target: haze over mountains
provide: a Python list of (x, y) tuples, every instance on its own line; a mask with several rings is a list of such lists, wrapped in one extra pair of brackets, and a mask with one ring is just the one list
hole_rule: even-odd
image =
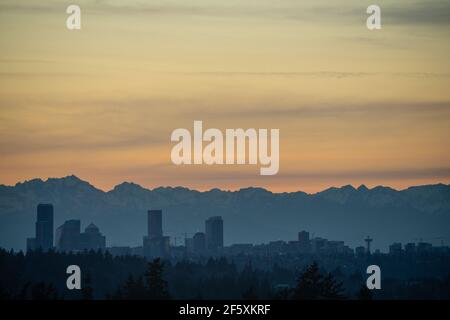
[(295, 240), (299, 230), (306, 230), (318, 236), (334, 240), (343, 240), (352, 247), (363, 244), (363, 238), (368, 235), (374, 238), (373, 247), (385, 251), (391, 242), (416, 242), (421, 240), (438, 244), (443, 241), (447, 246), (450, 239), (450, 185), (441, 184), (411, 187), (400, 191), (381, 186), (371, 189), (361, 186), (356, 189), (352, 186), (334, 187), (315, 194), (307, 194), (303, 192), (273, 193), (261, 188), (245, 188), (238, 191), (223, 191), (218, 189), (202, 192), (181, 187), (146, 189), (136, 184), (125, 182), (116, 186), (112, 191), (105, 192), (74, 176), (61, 178), (36, 179), (10, 186), (0, 185), (0, 246), (5, 248), (24, 249), (26, 238), (34, 236), (34, 225), (36, 218), (36, 207), (39, 202), (51, 202), (55, 207), (55, 229), (67, 219), (81, 219), (83, 229), (91, 222), (95, 223), (107, 239), (107, 245), (142, 245), (142, 237), (147, 232), (146, 213), (149, 208), (159, 208), (163, 210), (163, 223), (164, 233), (180, 244), (184, 243), (185, 232), (189, 237), (195, 232), (204, 230), (204, 220), (210, 216), (219, 215), (223, 216), (225, 244), (242, 243), (258, 243), (276, 240)]

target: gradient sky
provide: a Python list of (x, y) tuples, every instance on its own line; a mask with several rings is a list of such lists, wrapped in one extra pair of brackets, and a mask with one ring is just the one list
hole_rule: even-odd
[[(147, 187), (182, 185), (203, 190), (212, 188), (233, 189), (249, 186), (260, 186), (275, 191), (300, 190), (314, 192), (332, 186), (365, 184), (370, 187), (381, 184), (399, 188), (417, 184), (450, 183), (450, 1), (376, 1), (382, 10), (382, 30), (370, 31), (365, 27), (366, 9), (373, 1), (354, 0), (340, 1), (249, 0), (149, 1), (34, 1), (0, 0), (0, 184), (10, 184), (34, 178), (59, 177), (74, 174), (105, 190), (124, 181), (132, 181)], [(203, 120), (204, 128), (280, 128), (280, 170), (277, 176), (259, 176), (259, 166), (174, 166), (170, 159), (170, 133), (177, 128), (192, 128), (193, 120)], [(80, 5), (82, 12), (82, 31), (70, 31), (65, 28), (66, 7), (73, 3)]]

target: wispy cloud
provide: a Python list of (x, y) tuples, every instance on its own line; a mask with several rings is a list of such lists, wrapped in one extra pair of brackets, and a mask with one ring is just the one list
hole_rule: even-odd
[[(149, 1), (79, 0), (77, 4), (92, 13), (100, 14), (145, 15), (177, 15), (219, 17), (237, 17), (270, 18), (311, 21), (334, 22), (339, 21), (344, 24), (355, 21), (365, 21), (365, 9), (370, 4), (359, 1), (336, 2), (331, 4), (323, 1), (296, 2), (284, 0), (274, 2), (262, 1), (229, 1), (225, 2), (221, 1), (196, 2), (188, 1)], [(446, 25), (450, 24), (450, 2), (445, 0), (418, 0), (414, 1), (398, 1), (381, 3), (384, 22), (392, 25), (405, 24), (415, 24)], [(67, 4), (52, 0), (41, 1), (5, 0), (0, 5), (0, 10), (4, 12), (12, 11), (21, 12), (48, 13), (60, 12)]]
[(314, 72), (288, 71), (274, 71), (270, 72), (246, 71), (201, 71), (199, 72), (171, 72), (168, 74), (173, 74), (191, 76), (227, 76), (231, 77), (240, 76), (249, 76), (272, 77), (307, 77), (330, 78), (342, 79), (346, 78), (355, 77), (386, 76), (416, 78), (446, 78), (450, 77), (450, 73), (417, 72), (356, 72), (334, 71), (318, 71)]
[(404, 117), (411, 115), (440, 114), (446, 114), (450, 113), (450, 101), (434, 102), (405, 102), (401, 103), (397, 102), (381, 101), (376, 103), (354, 104), (310, 104), (304, 105), (292, 103), (283, 103), (283, 102), (267, 104), (263, 103), (259, 106), (243, 108), (224, 108), (211, 110), (210, 108), (200, 108), (188, 111), (188, 115), (195, 113), (201, 114), (204, 118), (217, 116), (233, 118), (259, 118), (272, 119), (281, 118), (290, 119), (336, 117), (340, 118), (351, 115), (379, 116), (384, 117), (387, 115), (400, 115)]

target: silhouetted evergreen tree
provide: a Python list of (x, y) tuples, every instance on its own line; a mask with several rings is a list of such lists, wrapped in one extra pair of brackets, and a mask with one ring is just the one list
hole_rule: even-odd
[(84, 283), (82, 285), (81, 293), (83, 301), (84, 300), (93, 300), (93, 290), (91, 281), (91, 277), (89, 273), (88, 272), (84, 279)]
[(333, 275), (329, 273), (325, 276), (321, 274), (317, 263), (313, 262), (299, 277), (296, 288), (294, 289), (293, 298), (301, 300), (320, 300), (325, 299), (332, 300), (344, 298), (342, 286), (342, 283), (336, 281)]
[(336, 300), (340, 300), (345, 298), (343, 292), (342, 283), (337, 281), (331, 273), (329, 273), (324, 277), (322, 282), (321, 285), (321, 299)]
[(123, 298), (128, 299), (132, 299), (130, 300), (136, 299), (135, 294), (135, 290), (136, 282), (135, 282), (133, 277), (130, 273), (123, 287)]
[(307, 267), (307, 268), (300, 276), (298, 280), (296, 288), (294, 290), (294, 299), (311, 300), (319, 299), (321, 295), (321, 288), (323, 276), (320, 273), (318, 265), (315, 261), (314, 263)]
[(372, 300), (373, 298), (372, 290), (368, 289), (366, 285), (362, 285), (360, 289), (357, 294), (357, 299), (360, 300)]
[(148, 270), (145, 274), (146, 283), (147, 287), (147, 297), (154, 300), (169, 299), (170, 297), (169, 295), (167, 282), (163, 279), (163, 264), (159, 258), (152, 260), (152, 262), (148, 264)]
[(58, 299), (57, 291), (56, 290), (51, 283), (47, 285), (47, 284), (43, 282), (39, 282), (37, 283), (32, 285), (31, 288), (31, 299), (34, 300), (54, 300)]
[(18, 294), (16, 298), (19, 300), (26, 300), (28, 298), (27, 295), (28, 290), (31, 285), (31, 282), (26, 282), (21, 289), (20, 293)]

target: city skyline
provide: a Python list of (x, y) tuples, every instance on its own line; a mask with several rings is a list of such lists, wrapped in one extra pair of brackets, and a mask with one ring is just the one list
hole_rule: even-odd
[[(101, 234), (98, 227), (91, 222), (85, 229), (84, 233), (80, 232), (81, 220), (67, 220), (60, 226), (54, 230), (48, 226), (53, 226), (53, 204), (37, 204), (36, 238), (26, 238), (27, 247), (26, 252), (38, 250), (46, 251), (53, 250), (61, 252), (74, 252), (88, 250), (95, 250), (108, 251), (114, 255), (139, 255), (148, 259), (159, 258), (173, 258), (180, 254), (184, 256), (226, 256), (235, 254), (276, 253), (287, 252), (301, 254), (338, 254), (359, 256), (372, 254), (371, 245), (374, 239), (369, 236), (362, 240), (367, 245), (351, 248), (342, 241), (330, 240), (320, 237), (310, 237), (310, 232), (305, 230), (299, 231), (297, 240), (273, 240), (267, 243), (233, 243), (224, 247), (223, 220), (221, 216), (211, 216), (205, 220), (205, 228), (203, 232), (196, 232), (190, 239), (185, 232), (184, 245), (177, 246), (176, 242), (172, 244), (170, 236), (164, 236), (162, 225), (162, 210), (158, 209), (147, 210), (147, 236), (143, 236), (143, 246), (132, 247), (128, 246), (106, 245), (106, 237)], [(389, 245), (389, 254), (399, 254), (403, 251), (412, 254), (418, 250), (423, 253), (431, 252), (435, 247), (419, 238), (417, 242), (408, 242), (403, 246), (401, 242), (395, 242)], [(440, 249), (449, 250), (441, 241)], [(379, 255), (383, 252), (377, 248), (374, 253)], [(49, 239), (54, 240), (55, 242), (49, 245)], [(254, 251), (257, 247), (268, 247)], [(40, 227), (44, 222), (45, 228)]]
[[(150, 208), (162, 208), (167, 214), (164, 222), (166, 233), (179, 243), (186, 232), (191, 235), (198, 231), (202, 231), (204, 222), (209, 217), (220, 214), (226, 222), (225, 245), (233, 243), (266, 243), (275, 239), (292, 239), (300, 228), (330, 239), (340, 239), (354, 247), (361, 244), (361, 240), (368, 235), (375, 238), (374, 248), (386, 250), (390, 244), (397, 241), (406, 242), (421, 238), (434, 244), (439, 244), (438, 236), (448, 242), (448, 204), (444, 201), (450, 191), (450, 185), (415, 186), (399, 191), (386, 187), (369, 188), (362, 186), (356, 188), (349, 186), (329, 188), (319, 193), (309, 194), (301, 192), (275, 193), (259, 188), (244, 188), (237, 191), (222, 191), (217, 188), (204, 192), (183, 188), (158, 188), (149, 190), (132, 183), (123, 183), (108, 192), (101, 191), (89, 183), (74, 176), (44, 180), (37, 179), (11, 186), (0, 186), (0, 194), (6, 206), (0, 218), (1, 246), (8, 248), (24, 248), (23, 238), (30, 236), (35, 228), (34, 219), (30, 219), (30, 213), (35, 211), (36, 202), (53, 203), (59, 212), (54, 221), (59, 227), (65, 220), (80, 219), (84, 222), (93, 222), (106, 233), (111, 244), (135, 245), (142, 242), (142, 236), (147, 234), (147, 225), (142, 215)], [(123, 232), (124, 225), (134, 232)]]

